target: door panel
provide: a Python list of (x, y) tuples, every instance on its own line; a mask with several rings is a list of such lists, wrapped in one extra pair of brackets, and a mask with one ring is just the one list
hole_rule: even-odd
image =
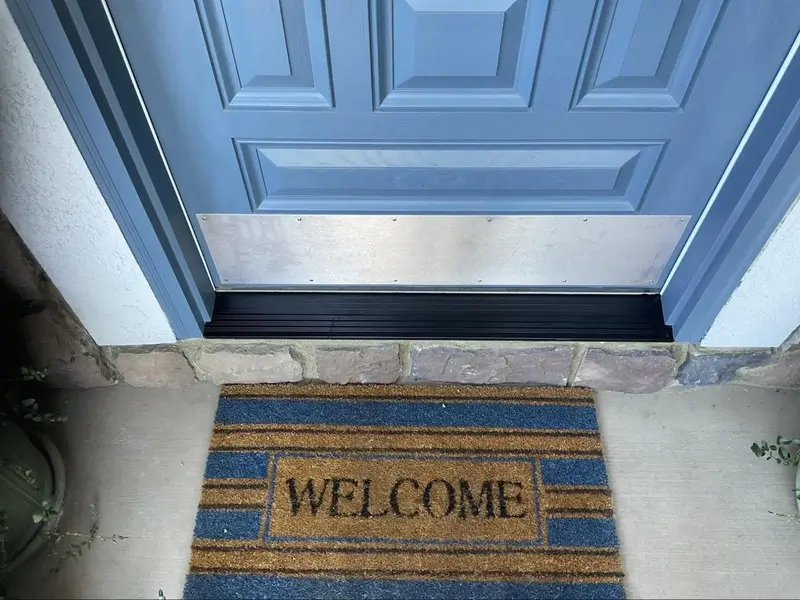
[[(704, 207), (800, 28), (800, 2), (788, 0), (231, 0), (110, 0), (111, 13), (205, 255), (214, 262), (196, 215), (302, 214), (465, 215), (665, 215), (678, 217), (684, 239)], [(541, 263), (522, 264), (518, 285), (558, 287), (564, 278), (545, 284)], [(661, 264), (653, 285), (630, 279), (630, 288), (658, 287), (671, 263), (669, 258)], [(578, 235), (579, 251), (589, 255), (595, 249)], [(680, 248), (680, 233), (669, 253), (673, 258)], [(264, 277), (263, 285), (281, 285), (274, 278)], [(607, 285), (620, 285), (620, 278), (608, 276)]]
[(468, 0), (461, 2), (446, 0), (371, 0), (370, 38), (372, 42), (372, 78), (375, 91), (375, 109), (379, 111), (402, 110), (442, 110), (465, 109), (488, 110), (527, 110), (530, 104), (546, 15), (546, 3), (538, 0)]
[(714, 30), (722, 12), (724, 0), (707, 0), (703, 2), (676, 0), (618, 0), (599, 4), (596, 8), (571, 109), (662, 110), (675, 110), (683, 107), (690, 86), (699, 68), (706, 47), (712, 42)]
[(274, 211), (279, 206), (290, 212), (313, 208), (334, 212), (342, 206), (367, 210), (427, 212), (462, 212), (485, 213), (534, 210), (584, 213), (589, 211), (634, 212), (652, 175), (663, 148), (661, 143), (605, 144), (473, 144), (469, 149), (453, 144), (295, 144), (280, 142), (253, 142), (236, 140), (234, 144), (243, 168), (251, 204), (256, 212)]
[(285, 2), (278, 0), (197, 0), (196, 7), (221, 99), (223, 108), (264, 109), (332, 109), (332, 97), (325, 26), (321, 4), (317, 2), (304, 3), (295, 1)]

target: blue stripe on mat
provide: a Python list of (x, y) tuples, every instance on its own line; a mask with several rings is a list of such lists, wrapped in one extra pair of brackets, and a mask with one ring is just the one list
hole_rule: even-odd
[(545, 485), (565, 484), (570, 485), (608, 485), (607, 476), (603, 459), (542, 459), (541, 463), (542, 473), (542, 480)]
[(548, 546), (597, 547), (614, 547), (619, 546), (613, 518), (548, 518), (547, 525)]
[(258, 538), (261, 512), (255, 511), (244, 511), (201, 509), (197, 514), (194, 536), (198, 538), (225, 539), (244, 539), (249, 540)]
[(229, 452), (211, 451), (207, 458), (205, 473), (205, 478), (229, 478), (262, 479), (266, 478), (267, 470), (267, 454), (262, 452)]
[(220, 398), (216, 419), (216, 423), (229, 424), (243, 423), (364, 425), (387, 426), (450, 426), (499, 427), (537, 429), (583, 429), (594, 430), (598, 428), (594, 406), (544, 405), (531, 405), (508, 403), (458, 403), (377, 401), (361, 402), (350, 402), (330, 400), (276, 399), (246, 399)]
[(301, 578), (254, 575), (217, 575), (189, 574), (183, 594), (186, 599), (205, 598), (259, 599), (272, 598), (290, 599), (323, 598), (330, 599), (373, 598), (401, 599), (414, 598), (425, 598), (431, 600), (485, 598), (489, 599), (524, 598), (577, 598), (596, 600), (616, 600), (625, 598), (624, 587), (620, 584), (585, 583), (489, 582), (394, 580), (350, 580), (319, 578)]

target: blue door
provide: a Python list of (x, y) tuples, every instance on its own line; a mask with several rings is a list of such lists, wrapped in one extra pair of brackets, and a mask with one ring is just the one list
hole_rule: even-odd
[(433, 289), (659, 289), (725, 170), (800, 29), (800, 1), (791, 0), (110, 0), (110, 12), (199, 245), (219, 289), (379, 287)]

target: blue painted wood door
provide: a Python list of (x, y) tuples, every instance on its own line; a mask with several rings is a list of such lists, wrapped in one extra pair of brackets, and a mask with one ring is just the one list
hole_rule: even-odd
[[(658, 251), (660, 262), (630, 281), (612, 275), (568, 281), (545, 269), (526, 282), (538, 286), (608, 286), (657, 289), (710, 196), (800, 29), (800, 1), (781, 0), (110, 0), (111, 13), (185, 206), (218, 284), (249, 287), (281, 282), (254, 274), (234, 282), (221, 275), (222, 250), (215, 250), (201, 221), (219, 215), (547, 215), (673, 217), (682, 223)], [(637, 256), (641, 239), (615, 246), (593, 246), (591, 239), (626, 240), (639, 223), (659, 231), (661, 221), (609, 220), (597, 235), (574, 240), (572, 258), (614, 251), (613, 262)], [(264, 227), (229, 220), (216, 231), (228, 231), (229, 264), (266, 261), (270, 257), (237, 243), (244, 235), (252, 249), (286, 230), (287, 221), (271, 221)], [(527, 221), (513, 243), (535, 245), (541, 221)], [(569, 239), (577, 221), (549, 221), (549, 235)], [(539, 247), (538, 263), (565, 256)], [(410, 282), (446, 283), (436, 274)], [(340, 276), (325, 283), (355, 283)]]

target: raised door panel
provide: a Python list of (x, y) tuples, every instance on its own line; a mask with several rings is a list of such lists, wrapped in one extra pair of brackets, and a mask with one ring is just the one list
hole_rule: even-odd
[(724, 7), (724, 0), (598, 0), (572, 104), (572, 109), (627, 110), (677, 110), (684, 106), (687, 96)]
[(370, 8), (374, 105), (377, 110), (525, 109), (529, 108), (547, 9), (547, 0), (372, 0)]
[(322, 0), (195, 0), (197, 10), (224, 109), (333, 109), (328, 45)]
[(415, 211), (420, 213), (517, 212), (544, 210), (563, 212), (634, 212), (652, 177), (663, 149), (663, 143), (596, 143), (528, 144), (476, 143), (468, 146), (449, 144), (352, 144), (330, 143), (298, 144), (264, 141), (236, 141), (236, 146), (253, 210), (258, 212), (318, 210), (351, 210), (381, 212)]

